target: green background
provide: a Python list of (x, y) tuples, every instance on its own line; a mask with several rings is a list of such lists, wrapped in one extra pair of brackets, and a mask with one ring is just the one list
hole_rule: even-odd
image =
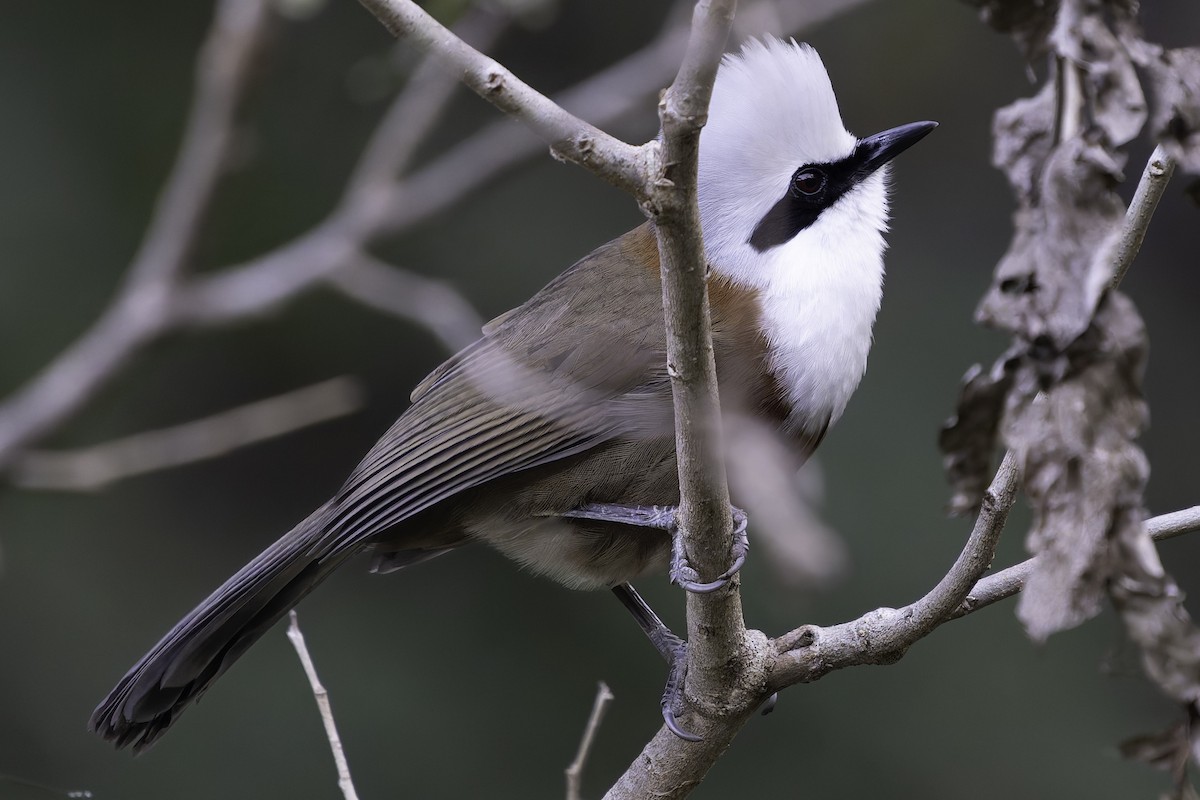
[[(446, 355), (427, 333), (318, 292), (271, 317), (219, 331), (175, 334), (152, 345), (48, 444), (79, 445), (187, 420), (343, 373), (361, 376), (370, 393), (364, 412), (217, 460), (127, 481), (97, 495), (3, 490), (0, 504), (0, 798), (62, 797), (60, 789), (90, 789), (96, 798), (337, 797), (333, 768), (312, 699), (281, 628), (267, 635), (152, 752), (134, 760), (84, 730), (91, 708), (135, 659), (200, 598), (327, 496), (405, 404), (408, 390)], [(847, 580), (821, 595), (785, 587), (756, 550), (742, 575), (748, 624), (775, 635), (803, 622), (830, 623), (915, 599), (948, 568), (969, 525), (941, 514), (947, 495), (935, 441), (966, 366), (999, 353), (1005, 340), (972, 325), (972, 312), (1007, 241), (1012, 201), (1003, 178), (989, 166), (992, 110), (1034, 90), (1016, 49), (958, 2), (871, 3), (802, 35), (823, 53), (850, 129), (862, 135), (916, 119), (937, 119), (943, 126), (897, 162), (888, 280), (868, 376), (820, 454), (827, 490), (824, 517), (844, 535), (854, 562)], [(306, 635), (332, 699), (361, 797), (558, 797), (599, 679), (617, 694), (586, 774), (587, 795), (598, 796), (656, 731), (663, 667), (620, 606), (604, 593), (569, 592), (477, 547), (383, 579), (351, 564), (300, 606)], [(851, 669), (785, 692), (775, 715), (749, 724), (696, 797), (1153, 797), (1166, 786), (1165, 776), (1116, 756), (1119, 740), (1175, 722), (1178, 713), (1144, 680), (1111, 615), (1035, 647), (1024, 638), (1008, 602), (937, 631), (894, 667)], [(8, 4), (0, 12), (0, 395), (17, 388), (91, 323), (114, 295), (173, 158), (191, 89), (192, 59), (211, 15), (209, 2), (72, 2)], [(226, 184), (199, 251), (199, 270), (248, 258), (309, 228), (329, 209), (385, 102), (357, 100), (347, 78), (392, 47), (381, 27), (354, 2), (334, 0), (312, 20), (282, 25), (254, 105), (251, 161)], [(418, 231), (377, 248), (397, 264), (453, 282), (487, 318), (520, 302), (582, 254), (641, 221), (634, 202), (579, 170), (542, 157), (492, 183)], [(1146, 502), (1155, 514), (1197, 503), (1200, 427), (1195, 424), (1198, 209), (1183, 196), (1184, 176), (1172, 185), (1126, 287), (1146, 317), (1154, 350), (1146, 385), (1154, 423), (1144, 442), (1154, 470)], [(544, 27), (507, 34), (493, 53), (539, 90), (566, 87), (654, 36), (665, 3), (567, 2)], [(1200, 40), (1200, 4), (1181, 0), (1148, 4), (1144, 17), (1152, 38), (1177, 46)], [(464, 91), (422, 158), (457, 140), (496, 113)], [(1163, 557), (1186, 590), (1200, 583), (1196, 539), (1164, 544)], [(663, 578), (642, 587), (669, 622), (682, 626), (682, 600)], [(1021, 558), (1022, 511), (1002, 544), (1001, 564)], [(620, 133), (641, 142), (656, 130), (650, 99), (643, 118)], [(1138, 143), (1128, 173), (1136, 179), (1150, 145)]]

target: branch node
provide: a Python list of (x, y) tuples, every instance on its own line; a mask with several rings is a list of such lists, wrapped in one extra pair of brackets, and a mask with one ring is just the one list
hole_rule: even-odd
[(820, 629), (815, 626), (806, 626), (800, 629), (795, 641), (790, 643), (789, 649), (798, 649), (805, 648), (815, 645), (819, 638)]
[(779, 637), (776, 641), (776, 649), (779, 654), (811, 647), (817, 644), (822, 632), (820, 627), (813, 625), (805, 625)]
[(485, 71), (484, 80), (484, 86), (487, 92), (491, 94), (502, 94), (505, 90), (506, 79), (504, 71), (496, 62), (492, 62)]

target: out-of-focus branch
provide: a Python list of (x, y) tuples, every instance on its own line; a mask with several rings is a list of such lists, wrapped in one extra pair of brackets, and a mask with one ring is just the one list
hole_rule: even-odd
[(566, 779), (566, 800), (582, 800), (581, 790), (583, 769), (586, 765), (595, 736), (606, 712), (615, 696), (604, 682), (600, 682), (590, 715), (575, 758), (565, 771)]
[(23, 488), (68, 491), (93, 491), (105, 488), (113, 482), (154, 471), (222, 456), (238, 448), (281, 436), (306, 427), (353, 413), (362, 406), (362, 391), (353, 379), (341, 377), (176, 426), (144, 432), (120, 439), (71, 451), (31, 451), (21, 454), (12, 467), (14, 482)]
[[(458, 80), (434, 58), (425, 58), (418, 64), (405, 87), (393, 102), (368, 142), (347, 184), (343, 204), (352, 205), (375, 190), (386, 190), (407, 168), (418, 146), (429, 136), (458, 85)], [(481, 51), (488, 51), (507, 27), (507, 19), (485, 8), (477, 8), (468, 12), (456, 27), (459, 35)]]
[(345, 800), (359, 800), (357, 795), (336, 725), (327, 691), (321, 682), (299, 626), (297, 613), (293, 610), (289, 612), (289, 626), (286, 633), (295, 650), (310, 684), (311, 690), (318, 707), (334, 759), (337, 771), (339, 787)]
[(171, 288), (179, 273), (184, 269), (227, 160), (235, 134), (236, 115), (251, 82), (252, 65), (263, 44), (271, 16), (267, 0), (220, 0), (197, 65), (195, 92), (180, 152), (141, 246), (116, 300), (93, 327), (0, 408), (0, 469), (7, 465), (19, 449), (42, 436), (79, 409), (140, 345), (159, 334), (166, 325)]
[(421, 325), (435, 335), (449, 351), (454, 352), (478, 338), (483, 321), (461, 295), (443, 282), (400, 269), (364, 255), (332, 274), (329, 280), (331, 286), (363, 305)]
[[(197, 66), (196, 93), (178, 159), (142, 246), (116, 299), (95, 324), (48, 367), (0, 406), (0, 469), (10, 469), (22, 451), (70, 417), (144, 345), (178, 326), (223, 324), (270, 311), (304, 291), (323, 285), (337, 268), (354, 264), (369, 237), (378, 230), (395, 173), (405, 165), (417, 141), (425, 137), (450, 96), (445, 81), (432, 75), (427, 65), (416, 67), (415, 81), (399, 96), (365, 152), (338, 211), (298, 239), (240, 267), (194, 278), (185, 278), (190, 252), (226, 163), (239, 111), (270, 19), (268, 0), (221, 0)], [(500, 19), (482, 12), (464, 16), (463, 33), (489, 44), (502, 28)], [(440, 321), (435, 333), (446, 342), (452, 334), (461, 345), (467, 303), (444, 300), (452, 290), (442, 287), (442, 308), (458, 307), (456, 319)]]

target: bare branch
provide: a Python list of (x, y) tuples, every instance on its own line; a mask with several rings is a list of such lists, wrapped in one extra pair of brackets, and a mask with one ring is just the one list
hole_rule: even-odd
[(336, 766), (339, 786), (346, 800), (357, 800), (357, 794), (352, 779), (333, 715), (328, 693), (321, 683), (313, 661), (308, 651), (303, 634), (299, 626), (297, 613), (293, 610), (289, 612), (289, 624), (287, 635), (295, 650), (310, 684), (313, 695), (319, 709)]
[(581, 790), (582, 774), (596, 734), (607, 710), (615, 696), (604, 682), (600, 682), (591, 712), (575, 758), (565, 771), (567, 788), (566, 793), (567, 800), (582, 800)]
[[(667, 367), (672, 383), (680, 489), (679, 525), (686, 554), (703, 579), (712, 579), (728, 566), (731, 541), (731, 515), (719, 426), (719, 403), (708, 306), (707, 271), (696, 195), (699, 143), (720, 58), (737, 3), (732, 0), (700, 0), (694, 11), (691, 37), (677, 78), (659, 104), (663, 139), (652, 181), (654, 192), (643, 204), (658, 234), (667, 340)], [(729, 665), (744, 662), (743, 643), (745, 632), (736, 580), (729, 589), (707, 594), (688, 593), (689, 692), (719, 706), (727, 705)]]
[(986, 493), (970, 537), (952, 568), (931, 591), (918, 601), (900, 609), (880, 608), (850, 622), (824, 628), (808, 625), (792, 631), (774, 640), (778, 655), (771, 667), (771, 688), (776, 690), (801, 682), (812, 682), (833, 671), (855, 665), (892, 663), (901, 658), (909, 647), (949, 619), (990, 564), (996, 545), (1016, 496), (1020, 477), (1012, 453), (1008, 453)]
[(526, 124), (551, 145), (551, 150), (557, 157), (577, 163), (613, 184), (637, 196), (644, 194), (644, 157), (641, 149), (623, 142), (567, 112), (520, 80), (500, 64), (476, 51), (440, 24), (410, 0), (359, 0), (394, 36), (404, 38), (421, 51), (433, 53), (472, 90), (504, 112)]
[[(708, 769), (724, 755), (736, 734), (752, 715), (752, 710), (722, 719), (720, 725), (708, 725), (703, 728), (704, 740), (685, 744), (665, 727), (661, 727), (634, 762), (604, 796), (604, 800), (678, 800), (685, 797), (698, 787)], [(695, 725), (696, 718), (688, 724)]]
[[(945, 622), (965, 616), (1020, 592), (1038, 558), (1032, 558), (979, 580), (950, 614), (943, 614), (946, 599), (956, 596), (936, 589), (916, 604), (899, 609), (877, 609), (851, 622), (825, 628), (807, 625), (774, 640), (782, 653), (771, 683), (773, 687), (782, 688), (796, 682), (812, 682), (837, 669), (864, 664), (887, 664), (899, 659), (907, 648)], [(1200, 505), (1145, 520), (1146, 529), (1156, 542), (1200, 529)], [(1005, 479), (1003, 467), (989, 493), (995, 505), (982, 527), (978, 521), (972, 539), (989, 531), (998, 536), (1003, 520), (997, 516), (1007, 499), (1009, 507), (1015, 497), (1016, 475), (1010, 469)], [(972, 560), (977, 564), (983, 549), (968, 544), (951, 573), (970, 574), (958, 569)], [(798, 652), (803, 658), (791, 661)], [(948, 583), (945, 577), (938, 587)]]
[(289, 243), (249, 261), (209, 274), (200, 275), (178, 289), (171, 317), (180, 325), (217, 326), (250, 317), (272, 313), (301, 294), (325, 282), (333, 272), (359, 257), (363, 235), (358, 222), (343, 216), (332, 217)]
[(186, 265), (225, 168), (236, 133), (236, 115), (248, 91), (254, 72), (254, 61), (262, 48), (270, 19), (269, 4), (258, 0), (219, 0), (212, 29), (200, 53), (196, 69), (196, 88), (180, 152), (128, 276), (127, 285), (148, 293), (154, 287), (161, 291)]
[(126, 478), (222, 456), (237, 449), (352, 413), (362, 407), (361, 389), (353, 379), (341, 377), (176, 426), (136, 434), (125, 438), (71, 451), (32, 451), (22, 454), (13, 466), (14, 482), (23, 488), (68, 491), (96, 491)]
[(1200, 506), (1194, 506), (1190, 508), (1157, 516), (1146, 520), (1144, 524), (1146, 532), (1156, 541), (1162, 541), (1195, 531), (1200, 529)]
[[(1015, 595), (1021, 591), (1027, 578), (1035, 568), (1037, 556), (986, 577), (979, 581), (953, 614), (952, 619), (960, 618), (999, 601)], [(1149, 519), (1144, 522), (1147, 533), (1157, 542), (1200, 529), (1200, 505)]]
[[(667, 366), (672, 385), (680, 493), (678, 522), (685, 552), (702, 577), (714, 577), (728, 566), (732, 541), (729, 496), (721, 449), (719, 404), (708, 307), (707, 270), (696, 195), (699, 142), (720, 57), (736, 7), (736, 0), (699, 0), (694, 11), (691, 37), (677, 78), (659, 104), (662, 138), (649, 183), (653, 190), (642, 206), (657, 228), (667, 339)], [(695, 789), (761, 700), (765, 683), (766, 647), (761, 635), (751, 638), (745, 629), (736, 575), (725, 588), (709, 594), (687, 594), (688, 669), (684, 691), (698, 711), (687, 724), (704, 738), (687, 744), (662, 727), (605, 797), (611, 799), (631, 797), (682, 798)]]

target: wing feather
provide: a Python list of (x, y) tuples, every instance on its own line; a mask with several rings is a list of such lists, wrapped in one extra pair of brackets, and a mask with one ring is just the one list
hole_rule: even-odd
[(318, 546), (340, 553), (463, 491), (510, 474), (582, 453), (616, 437), (670, 431), (671, 413), (657, 271), (630, 258), (629, 236), (653, 236), (643, 228), (604, 246), (553, 281), (526, 304), (488, 323), (484, 337), (439, 367), (413, 391), (413, 403), (360, 464), (332, 502), (326, 536)]

